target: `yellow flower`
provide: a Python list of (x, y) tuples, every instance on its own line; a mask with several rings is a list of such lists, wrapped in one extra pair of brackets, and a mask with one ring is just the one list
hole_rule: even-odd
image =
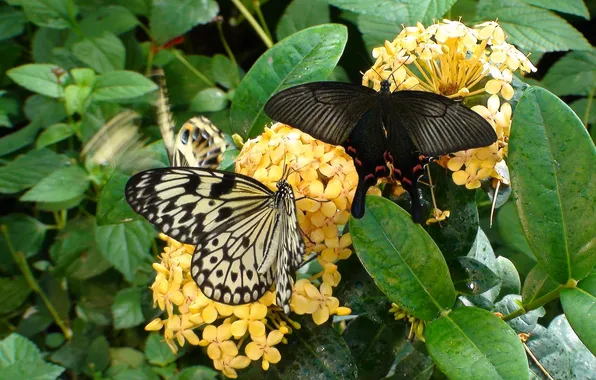
[(232, 306), (213, 301), (207, 297), (199, 290), (198, 294), (194, 301), (189, 308), (191, 312), (196, 313), (200, 313), (203, 319), (207, 323), (211, 323), (215, 321), (219, 316), (231, 316), (234, 312), (234, 307)]
[(262, 321), (267, 316), (267, 306), (258, 302), (246, 305), (239, 305), (234, 308), (234, 315), (240, 319), (232, 323), (231, 331), (234, 337), (238, 339), (245, 335), (248, 330), (253, 340), (257, 337), (265, 335), (265, 325)]
[(454, 182), (458, 185), (465, 185), (467, 189), (472, 189), (479, 188), (481, 185), (480, 180), (488, 178), (492, 174), (493, 168), (480, 168), (478, 164), (474, 164), (469, 166), (464, 170), (460, 170), (453, 173), (452, 177)]
[(435, 207), (433, 211), (433, 217), (429, 218), (426, 222), (427, 226), (428, 225), (439, 222), (444, 220), (450, 216), (450, 211), (448, 210), (443, 211)]
[(219, 359), (214, 360), (214, 368), (222, 372), (226, 377), (231, 378), (236, 378), (238, 377), (236, 369), (243, 369), (250, 365), (251, 360), (245, 356), (225, 356)]
[(332, 288), (330, 284), (326, 283), (322, 283), (318, 289), (306, 279), (298, 280), (295, 286), (295, 291), (292, 297), (291, 305), (294, 311), (298, 314), (312, 314), (313, 321), (318, 325), (325, 323), (329, 318), (330, 315), (337, 313), (339, 305), (338, 299), (332, 296)]
[(231, 329), (231, 324), (225, 323), (217, 327), (210, 325), (206, 326), (203, 332), (203, 339), (198, 343), (202, 346), (207, 346), (207, 353), (210, 358), (214, 360), (227, 356), (236, 356), (238, 353), (237, 346), (233, 341), (229, 340), (232, 336)]
[(391, 308), (390, 308), (389, 312), (394, 314), (395, 320), (407, 320), (411, 325), (410, 332), (408, 338), (410, 341), (414, 335), (420, 340), (424, 342), (425, 341), (424, 334), (424, 329), (425, 325), (423, 320), (418, 319), (412, 316), (404, 310), (400, 308), (397, 304), (393, 303)]
[(173, 341), (174, 337), (177, 341), (179, 346), (183, 346), (186, 341), (193, 345), (197, 345), (201, 342), (196, 334), (191, 329), (196, 325), (188, 319), (188, 315), (184, 315), (181, 317), (177, 315), (171, 315), (165, 325), (164, 338), (174, 353), (178, 350)]
[(278, 363), (281, 359), (281, 355), (278, 350), (274, 346), (281, 342), (284, 336), (284, 334), (278, 330), (272, 330), (266, 338), (265, 335), (251, 338), (254, 340), (248, 344), (245, 349), (245, 353), (251, 360), (256, 361), (263, 357), (262, 368), (268, 371), (269, 363)]

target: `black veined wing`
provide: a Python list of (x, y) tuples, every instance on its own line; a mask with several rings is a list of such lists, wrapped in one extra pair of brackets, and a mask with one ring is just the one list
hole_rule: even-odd
[(193, 117), (183, 124), (178, 134), (174, 138), (175, 125), (170, 108), (164, 74), (162, 70), (157, 69), (153, 72), (159, 86), (156, 106), (158, 123), (170, 160), (171, 166), (178, 167), (185, 166), (196, 167), (217, 168), (226, 148), (226, 141), (222, 134), (210, 120), (202, 116)]
[(259, 299), (277, 279), (277, 304), (288, 313), (292, 286), (291, 278), (301, 260), (305, 250), (298, 225), (292, 187), (282, 179), (277, 185), (278, 189), (275, 193), (255, 179), (239, 174), (209, 169), (176, 167), (149, 170), (137, 174), (128, 181), (125, 192), (127, 201), (135, 211), (145, 217), (162, 232), (183, 243), (196, 245), (192, 261), (191, 274), (199, 287), (207, 297), (228, 304), (239, 304), (253, 302)]
[(417, 182), (430, 156), (490, 145), (498, 139), (492, 126), (479, 115), (450, 99), (436, 94), (417, 91), (390, 92), (390, 82), (382, 80), (380, 93), (367, 87), (337, 82), (317, 82), (296, 86), (282, 91), (272, 97), (264, 107), (265, 113), (271, 118), (288, 124), (330, 144), (342, 144), (354, 159), (359, 178), (359, 182), (352, 205), (352, 215), (357, 218), (363, 217), (365, 194), (369, 187), (375, 184), (377, 179), (390, 175), (395, 176), (409, 193), (412, 201), (413, 221), (420, 222), (423, 217), (417, 187)]

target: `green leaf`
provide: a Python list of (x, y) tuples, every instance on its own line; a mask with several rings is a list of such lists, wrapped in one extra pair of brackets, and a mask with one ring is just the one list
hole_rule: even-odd
[(286, 8), (277, 25), (276, 30), (277, 39), (281, 40), (293, 34), (309, 27), (329, 23), (330, 17), (329, 5), (325, 1), (319, 0), (293, 0)]
[[(139, 22), (135, 15), (128, 9), (123, 6), (115, 5), (96, 7), (93, 13), (86, 15), (81, 22), (81, 29), (85, 37), (95, 37), (107, 32), (117, 35), (124, 33), (135, 28), (139, 23)], [(123, 4), (127, 6), (128, 4)]]
[(338, 265), (338, 271), (341, 273), (349, 273), (349, 276), (344, 276), (338, 286), (333, 292), (334, 296), (339, 299), (341, 304), (351, 308), (353, 315), (365, 316), (374, 322), (381, 323), (385, 321), (391, 307), (391, 303), (387, 297), (382, 293), (356, 256), (352, 255), (349, 259), (340, 261)]
[(85, 280), (100, 274), (107, 270), (112, 265), (105, 260), (99, 251), (94, 239), (95, 233), (95, 218), (76, 217), (67, 221), (67, 224), (57, 237), (50, 250), (50, 256), (55, 266), (54, 273), (59, 276), (66, 276), (72, 279), (78, 279)]
[(402, 321), (394, 321), (391, 315), (387, 315), (386, 322), (382, 323), (377, 323), (364, 316), (359, 317), (349, 323), (343, 333), (342, 336), (348, 346), (357, 365), (359, 378), (380, 379), (384, 377), (389, 371), (398, 352), (407, 343), (407, 325)]
[(231, 108), (231, 122), (234, 133), (238, 133), (244, 138), (256, 136), (261, 133), (265, 124), (270, 120), (263, 112), (264, 105), (271, 95), (284, 88), (303, 83), (326, 79), (336, 65), (344, 49), (347, 39), (347, 30), (345, 26), (334, 24), (327, 24), (309, 28), (295, 34), (278, 43), (264, 53), (255, 63), (237, 88)]
[[(72, 27), (71, 15), (74, 19), (77, 15), (77, 10), (75, 5), (64, 0), (25, 0), (22, 5), (27, 19), (38, 26), (56, 29), (64, 29)], [(69, 10), (69, 3), (72, 8), (72, 15)]]
[(274, 372), (277, 377), (284, 379), (329, 379), (333, 378), (352, 379), (357, 379), (357, 369), (348, 347), (337, 331), (329, 323), (318, 326), (313, 323), (311, 316), (305, 316), (296, 320), (302, 325), (300, 329), (294, 331), (291, 337), (288, 337), (289, 343), (278, 347), (284, 359), (268, 370)]
[(59, 155), (48, 149), (32, 150), (24, 155), (19, 156), (15, 160), (0, 168), (0, 193), (10, 194), (19, 192), (28, 188), (34, 185), (54, 171), (68, 164), (69, 161), (67, 157)]
[(153, 37), (158, 44), (163, 44), (178, 36), (183, 35), (197, 25), (210, 22), (219, 13), (219, 7), (216, 1), (212, 0), (189, 0), (181, 2), (174, 2), (166, 0), (154, 0), (150, 20), (150, 28)]
[[(536, 328), (538, 319), (544, 316), (546, 312), (542, 306), (538, 308), (527, 312), (520, 316), (510, 320), (507, 323), (518, 333), (531, 333)], [(515, 294), (511, 294), (506, 296), (500, 301), (496, 303), (493, 312), (499, 312), (504, 315), (510, 314), (521, 308), (521, 296)]]
[(25, 102), (24, 111), (26, 117), (34, 123), (39, 123), (40, 126), (47, 127), (63, 120), (66, 116), (64, 105), (60, 100), (36, 94), (27, 98)]
[(170, 96), (170, 101), (172, 106), (189, 104), (193, 97), (201, 90), (207, 88), (212, 87), (215, 80), (212, 73), (212, 58), (207, 56), (195, 55), (188, 55), (184, 57), (193, 68), (202, 73), (211, 82), (207, 82), (197, 77), (194, 71), (190, 69), (178, 59), (174, 60), (164, 68), (165, 75), (167, 79), (168, 93)]
[[(555, 94), (560, 96), (567, 95), (589, 95), (596, 86), (596, 47), (589, 51), (574, 51), (567, 54), (556, 62), (548, 71), (542, 81), (543, 86)], [(582, 117), (585, 115), (577, 115)]]
[(2, 291), (0, 294), (0, 315), (4, 315), (10, 313), (20, 307), (28, 298), (32, 291), (32, 290), (24, 276), (19, 276), (12, 278), (6, 278), (4, 277), (0, 278), (0, 288)]
[(549, 11), (529, 5), (517, 0), (481, 0), (478, 5), (477, 12), (477, 19), (493, 20), (497, 18), (499, 23), (509, 37), (508, 41), (522, 49), (543, 52), (573, 50), (590, 50), (590, 45), (581, 33), (570, 25), (564, 19)]
[(596, 274), (592, 274), (579, 282), (576, 288), (561, 290), (561, 302), (566, 315), (569, 322), (584, 344), (589, 348), (592, 353), (596, 353)]
[(501, 285), (499, 294), (497, 298), (498, 300), (509, 294), (519, 294), (521, 291), (521, 282), (519, 274), (514, 264), (510, 260), (500, 255), (497, 259), (497, 270), (496, 274), (500, 277), (501, 281)]
[(192, 100), (188, 110), (201, 113), (204, 112), (214, 112), (219, 111), (227, 107), (228, 103), (227, 96), (225, 92), (218, 88), (208, 88), (200, 91)]
[(113, 71), (99, 76), (92, 94), (95, 99), (99, 101), (115, 101), (133, 98), (141, 96), (156, 90), (157, 86), (154, 82), (138, 73), (130, 71)]
[(167, 344), (163, 340), (163, 339), (159, 333), (151, 333), (148, 337), (145, 346), (145, 355), (149, 363), (162, 367), (164, 367), (171, 363), (175, 362), (177, 358), (177, 355), (173, 353)]
[(78, 68), (70, 70), (70, 72), (77, 85), (84, 87), (93, 87), (96, 81), (97, 77), (95, 73), (92, 69), (86, 68)]
[(397, 14), (385, 15), (383, 17), (359, 14), (357, 18), (357, 22), (358, 30), (360, 30), (368, 53), (372, 52), (372, 49), (376, 47), (383, 46), (385, 40), (393, 40), (400, 32), (402, 28), (401, 25), (406, 23), (407, 14), (398, 13)]
[(173, 377), (172, 376), (172, 380), (216, 380), (218, 377), (218, 372), (208, 367), (202, 366), (191, 366), (185, 368)]
[(483, 293), (500, 284), (501, 281), (499, 277), (486, 266), (479, 261), (469, 257), (459, 257), (448, 261), (451, 278), (455, 287), (456, 291), (462, 294), (477, 295)]
[(391, 380), (408, 379), (425, 380), (429, 380), (435, 371), (435, 364), (428, 354), (425, 347), (420, 341), (413, 344), (407, 340), (397, 354), (391, 372), (383, 379)]
[(588, 20), (590, 17), (588, 10), (583, 1), (584, 0), (569, 0), (565, 1), (549, 0), (522, 0), (529, 4), (534, 5), (539, 7), (574, 15), (580, 16)]
[(596, 218), (590, 218), (596, 211), (596, 181), (592, 181), (592, 173), (596, 172), (596, 150), (584, 126), (568, 106), (554, 95), (539, 87), (531, 87), (525, 91), (516, 108), (509, 148), (509, 156), (518, 212), (529, 243), (535, 256), (552, 278), (560, 283), (566, 283), (570, 278), (580, 279), (589, 273), (596, 263), (596, 246), (593, 232), (596, 228)]
[[(20, 252), (28, 258), (37, 254), (41, 249), (48, 227), (33, 217), (23, 214), (9, 214), (0, 217), (0, 225), (5, 226), (12, 247), (16, 252)], [(10, 254), (10, 250), (3, 233), (0, 233), (0, 257), (12, 264), (13, 260)], [(0, 263), (0, 268), (4, 265)]]
[(437, 317), (440, 312), (453, 306), (455, 301), (455, 290), (451, 281), (446, 263), (437, 246), (420, 225), (414, 223), (408, 213), (387, 199), (376, 196), (369, 196), (366, 200), (366, 213), (362, 219), (350, 218), (350, 230), (354, 247), (360, 259), (380, 289), (392, 300), (415, 317), (426, 320), (431, 320)]
[(550, 297), (550, 293), (560, 291), (560, 285), (555, 281), (549, 277), (547, 273), (540, 264), (538, 264), (527, 274), (522, 291), (523, 304), (526, 305), (535, 302), (539, 299), (545, 297)]
[(59, 347), (65, 342), (65, 338), (63, 334), (61, 333), (50, 333), (46, 335), (45, 339), (45, 343), (49, 348), (54, 349), (58, 348)]
[(68, 115), (72, 115), (76, 113), (84, 114), (86, 108), (87, 102), (92, 91), (91, 87), (75, 85), (68, 85), (65, 89), (64, 97), (65, 101), (65, 107), (67, 111)]
[(41, 133), (38, 137), (36, 141), (36, 147), (39, 149), (49, 145), (51, 145), (63, 140), (73, 135), (75, 131), (71, 126), (65, 123), (58, 123), (49, 127)]
[(27, 64), (10, 69), (6, 73), (11, 79), (21, 86), (29, 90), (49, 97), (58, 98), (61, 94), (61, 82), (63, 83), (67, 77), (68, 74), (63, 74), (59, 79), (54, 70), (63, 70), (59, 67), (51, 64)]
[(114, 367), (114, 366), (124, 364), (131, 368), (138, 368), (142, 366), (145, 362), (145, 358), (142, 352), (128, 347), (122, 348), (111, 348), (110, 350), (111, 366)]
[(2, 372), (2, 378), (8, 379), (54, 380), (58, 378), (64, 370), (62, 367), (44, 362), (38, 348), (32, 342), (18, 334), (13, 333), (0, 342), (0, 369)]
[(523, 230), (514, 202), (508, 202), (500, 208), (496, 215), (496, 225), (503, 242), (510, 248), (516, 251), (523, 253), (535, 261), (536, 259), (529, 245)]
[(143, 367), (132, 369), (128, 369), (118, 373), (110, 377), (110, 379), (115, 380), (160, 380), (160, 377), (148, 366), (143, 366)]
[(87, 172), (79, 166), (72, 166), (59, 169), (55, 171), (40, 181), (20, 198), (21, 201), (48, 202), (60, 202), (69, 200), (85, 193), (89, 185), (89, 178)]
[[(560, 336), (553, 331), (542, 326), (538, 325), (533, 331), (529, 339), (526, 344), (532, 353), (551, 376), (560, 379), (572, 378), (572, 363), (571, 354), (568, 348), (563, 341)], [(531, 361), (531, 367), (537, 374), (542, 374), (542, 371)]]
[(89, 376), (93, 376), (94, 373), (101, 372), (108, 367), (110, 361), (109, 354), (109, 343), (105, 336), (99, 336), (94, 339), (89, 347), (88, 354), (86, 360), (86, 369), (85, 373)]
[(128, 288), (122, 290), (116, 295), (112, 309), (114, 324), (114, 328), (119, 329), (123, 329), (133, 327), (141, 324), (144, 320), (141, 308), (141, 297), (143, 290), (140, 288)]
[(96, 227), (96, 241), (101, 252), (104, 256), (117, 270), (123, 274), (127, 281), (132, 282), (137, 271), (140, 270), (149, 270), (149, 262), (151, 259), (149, 252), (152, 240), (155, 235), (153, 227), (144, 221), (135, 221), (127, 223), (99, 226)]
[[(36, 121), (31, 123), (15, 132), (1, 138), (0, 139), (0, 157), (9, 154), (18, 150), (32, 143), (35, 139), (36, 134), (43, 126), (41, 122)], [(2, 181), (0, 178), (0, 182)]]
[(121, 40), (113, 34), (105, 31), (101, 36), (86, 38), (81, 41), (74, 44), (72, 48), (74, 55), (80, 60), (99, 73), (105, 73), (124, 69), (125, 57), (125, 47)]
[[(465, 187), (456, 185), (444, 168), (433, 164), (431, 167), (431, 174), (435, 190), (434, 191), (437, 203), (444, 210), (451, 210), (451, 216), (443, 223), (435, 223), (428, 226), (427, 231), (440, 249), (444, 256), (448, 259), (466, 255), (470, 250), (476, 238), (479, 224), (478, 213), (475, 198), (475, 193), (466, 189)], [(424, 187), (423, 192), (425, 199), (432, 199), (430, 192), (430, 188)]]
[(235, 88), (239, 85), (242, 69), (233, 63), (229, 58), (221, 54), (217, 54), (213, 56), (212, 74), (216, 82), (226, 88)]
[(6, 6), (2, 6), (0, 9), (0, 41), (3, 40), (20, 35), (23, 31), (25, 23), (25, 20), (23, 12), (18, 11), (13, 8)]
[[(585, 126), (596, 123), (596, 102), (595, 98), (583, 98), (572, 102), (569, 105), (573, 110), (576, 114), (582, 121)], [(593, 129), (592, 133), (595, 129)]]
[(428, 0), (424, 2), (413, 2), (405, 0), (384, 0), (376, 2), (359, 1), (351, 0), (327, 0), (330, 4), (342, 9), (348, 10), (356, 13), (360, 15), (366, 15), (390, 20), (394, 18), (401, 20), (408, 26), (415, 26), (417, 21), (425, 24), (430, 23), (434, 20), (442, 17), (457, 0)]
[[(564, 344), (567, 351), (571, 354), (572, 368), (572, 372), (570, 378), (589, 378), (596, 370), (596, 356), (584, 345), (570, 325), (565, 315), (561, 314), (553, 319), (549, 325), (549, 330), (555, 335), (559, 337)], [(562, 379), (566, 377), (558, 377)]]
[(428, 351), (439, 368), (447, 377), (457, 379), (476, 379), (480, 373), (484, 379), (527, 379), (528, 365), (524, 349), (517, 335), (506, 323), (490, 312), (481, 309), (469, 307), (463, 307), (454, 310), (448, 315), (430, 323), (425, 330), (425, 335)]
[(100, 226), (108, 224), (115, 224), (120, 223), (126, 220), (136, 220), (140, 218), (130, 207), (126, 201), (124, 193), (125, 186), (130, 176), (117, 171), (112, 174), (112, 175), (102, 189), (97, 208), (97, 224)]
[[(69, 323), (69, 312), (72, 305), (69, 293), (67, 292), (65, 284), (60, 281), (53, 273), (46, 271), (41, 276), (39, 279), (39, 285), (45, 293), (49, 302), (53, 307), (55, 311), (67, 326)], [(42, 310), (46, 310), (49, 315), (49, 310), (46, 305), (46, 304), (39, 296), (36, 301), (37, 307)]]
[[(61, 347), (51, 355), (51, 360), (64, 366), (70, 369), (75, 373), (79, 373), (87, 371), (90, 369), (87, 361), (89, 357), (91, 345), (101, 332), (97, 330), (96, 326), (90, 325), (83, 325), (81, 331), (75, 330), (73, 333), (73, 338)], [(97, 349), (101, 348), (101, 343), (95, 343), (100, 345)], [(81, 322), (79, 319), (74, 322)]]
[[(498, 264), (496, 256), (488, 238), (482, 229), (478, 229), (477, 237), (470, 251), (467, 256), (476, 259), (490, 269), (494, 273), (496, 273), (498, 269)], [(480, 295), (491, 302), (494, 302), (500, 292), (500, 283), (498, 285)]]

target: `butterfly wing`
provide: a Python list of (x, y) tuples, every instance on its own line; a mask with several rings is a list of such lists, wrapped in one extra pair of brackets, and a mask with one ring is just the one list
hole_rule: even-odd
[(271, 97), (264, 107), (264, 112), (271, 118), (299, 129), (322, 141), (336, 145), (343, 143), (348, 137), (366, 111), (373, 107), (377, 101), (377, 91), (364, 86), (340, 82), (312, 82), (285, 89)]
[(155, 105), (157, 109), (157, 121), (168, 155), (171, 164), (173, 163), (175, 154), (175, 125), (167, 93), (167, 89), (164, 71), (160, 69), (155, 69), (152, 74), (155, 78), (158, 85), (157, 100)]
[(458, 102), (437, 94), (419, 91), (395, 91), (389, 97), (391, 108), (391, 117), (399, 121), (393, 125), (399, 125), (405, 128), (414, 144), (420, 153), (427, 156), (436, 156), (461, 150), (487, 146), (495, 142), (497, 137), (493, 127), (480, 115)]

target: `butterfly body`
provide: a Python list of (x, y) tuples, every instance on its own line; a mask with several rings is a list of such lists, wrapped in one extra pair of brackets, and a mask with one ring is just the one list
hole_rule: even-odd
[(353, 157), (359, 180), (352, 205), (352, 214), (356, 219), (363, 216), (366, 191), (377, 182), (378, 178), (392, 177), (400, 181), (405, 190), (409, 192), (412, 202), (412, 219), (419, 223), (422, 218), (422, 209), (417, 188), (417, 183), (429, 158), (456, 151), (489, 145), (496, 141), (496, 134), (491, 125), (475, 112), (448, 98), (436, 94), (419, 91), (402, 91), (390, 92), (390, 82), (383, 80), (379, 92), (364, 86), (338, 82), (313, 82), (289, 88), (273, 96), (264, 107), (265, 113), (272, 118), (300, 129), (318, 139), (334, 145), (343, 145), (349, 155)]

